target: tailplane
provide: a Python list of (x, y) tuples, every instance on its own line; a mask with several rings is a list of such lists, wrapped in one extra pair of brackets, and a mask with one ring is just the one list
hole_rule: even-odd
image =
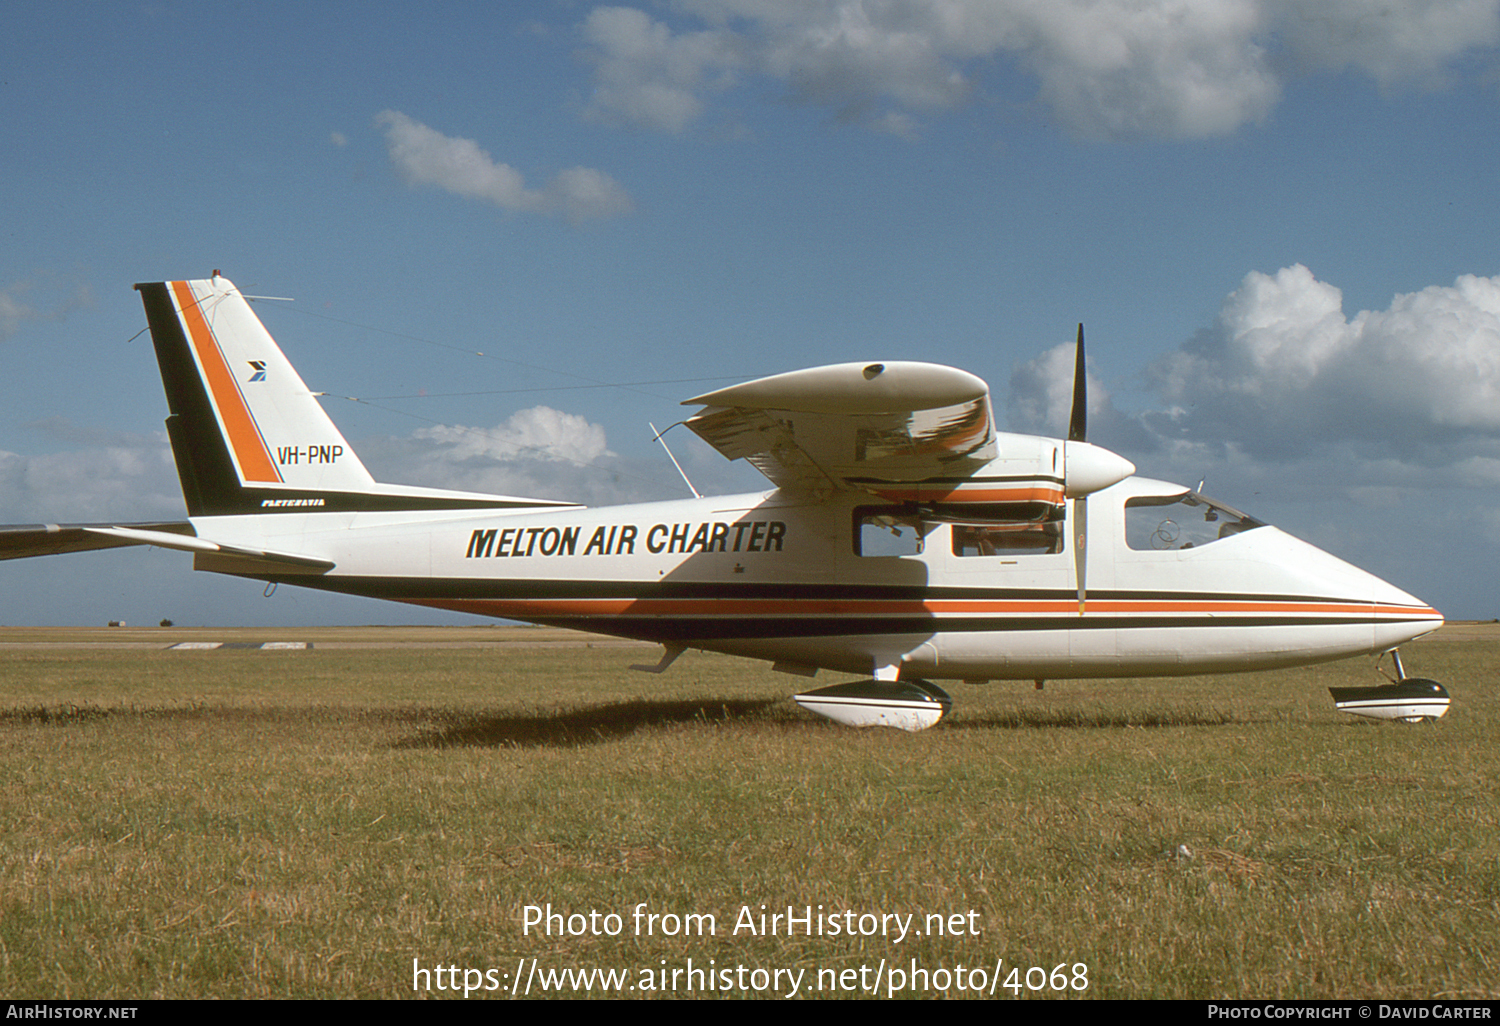
[(377, 483), (233, 284), (217, 274), (212, 279), (139, 284), (170, 410), (166, 424), (190, 516), (256, 513), (571, 505), (566, 503)]

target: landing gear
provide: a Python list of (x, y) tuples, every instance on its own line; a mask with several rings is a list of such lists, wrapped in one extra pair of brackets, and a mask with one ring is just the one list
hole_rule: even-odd
[(885, 681), (872, 679), (838, 684), (793, 696), (794, 700), (805, 709), (846, 725), (858, 727), (887, 726), (915, 732), (935, 725), (951, 709), (952, 699), (945, 691), (926, 681), (916, 680)]
[(1395, 675), (1388, 673), (1377, 664), (1377, 669), (1392, 683), (1384, 685), (1349, 688), (1328, 688), (1338, 710), (1369, 718), (1415, 722), (1435, 720), (1445, 715), (1450, 705), (1450, 697), (1444, 685), (1432, 679), (1406, 677), (1398, 649), (1389, 651)]

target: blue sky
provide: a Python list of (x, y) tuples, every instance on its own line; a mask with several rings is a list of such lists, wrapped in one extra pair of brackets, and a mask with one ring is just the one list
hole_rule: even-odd
[[(1196, 485), (1411, 590), (1455, 618), (1500, 616), (1493, 576), (1500, 550), (1500, 60), (1500, 0), (804, 0), (463, 4), (18, 3), (0, 8), (0, 375), (0, 523), (170, 519), (183, 514), (162, 426), (166, 408), (133, 282), (225, 274), (248, 292), (296, 300), (258, 305), (262, 318), (378, 478), (606, 503), (680, 495), (683, 488), (645, 426), (679, 419), (677, 400), (742, 379), (843, 359), (920, 359), (957, 365), (990, 380), (999, 416), (1017, 431), (1063, 431), (1058, 348), (1086, 321), (1096, 404), (1090, 436), (1156, 476)], [(0, 623), (176, 622), (218, 624), (454, 622), (454, 617), (284, 589), (265, 600), (256, 584), (189, 573), (184, 554), (133, 550), (0, 563)], [(748, 490), (763, 483), (675, 431), (669, 437), (701, 489)]]

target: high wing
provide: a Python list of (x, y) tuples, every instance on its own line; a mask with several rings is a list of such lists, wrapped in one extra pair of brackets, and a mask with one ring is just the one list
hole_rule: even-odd
[(685, 402), (709, 407), (686, 422), (691, 429), (729, 459), (745, 458), (783, 490), (824, 496), (852, 486), (850, 481), (874, 475), (907, 481), (940, 475), (967, 476), (995, 456), (988, 388), (982, 379), (958, 369), (923, 363), (895, 362), (824, 366), (767, 377), (698, 396)]
[(746, 459), (789, 495), (822, 501), (839, 492), (864, 492), (888, 502), (910, 504), (927, 520), (961, 522), (1036, 522), (1063, 518), (1065, 499), (1114, 484), (1135, 470), (1126, 460), (1084, 443), (996, 432), (988, 387), (980, 377), (954, 368), (914, 361), (840, 364), (770, 376), (685, 400), (706, 407), (685, 424), (728, 459)]

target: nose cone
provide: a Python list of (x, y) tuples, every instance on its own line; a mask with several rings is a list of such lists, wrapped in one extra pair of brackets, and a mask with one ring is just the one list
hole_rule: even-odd
[(1244, 536), (1262, 535), (1265, 542), (1274, 542), (1281, 549), (1279, 559), (1295, 578), (1304, 594), (1322, 597), (1332, 613), (1339, 609), (1369, 621), (1372, 625), (1371, 652), (1382, 652), (1432, 632), (1442, 626), (1444, 621), (1441, 613), (1420, 599), (1376, 576), (1324, 551), (1273, 528), (1261, 528)]
[(1371, 575), (1381, 588), (1377, 593), (1372, 609), (1375, 620), (1375, 646), (1377, 651), (1384, 651), (1428, 634), (1443, 626), (1445, 618), (1439, 611), (1399, 588)]

